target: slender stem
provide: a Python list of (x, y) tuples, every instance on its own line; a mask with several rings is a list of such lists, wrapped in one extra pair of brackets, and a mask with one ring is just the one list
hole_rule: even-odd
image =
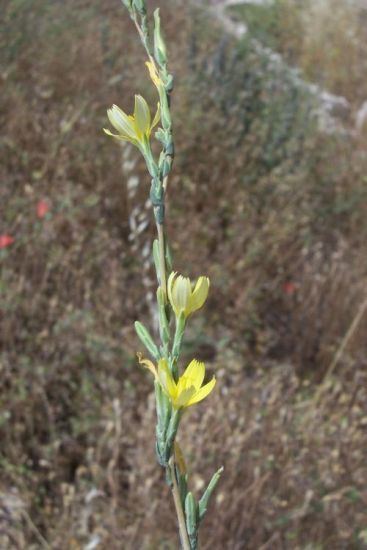
[(186, 528), (185, 518), (176, 477), (175, 465), (174, 456), (172, 455), (169, 461), (169, 465), (172, 481), (172, 492), (178, 520), (180, 536), (182, 546), (183, 550), (191, 550), (191, 548)]
[[(172, 492), (178, 521), (179, 527), (180, 538), (183, 550), (191, 550), (191, 547), (186, 527), (185, 514), (182, 505), (181, 497), (176, 477), (175, 460), (173, 453), (168, 462), (168, 467), (171, 475), (172, 485)], [(167, 299), (167, 285), (166, 264), (165, 247), (164, 224), (157, 221), (156, 225), (158, 237), (160, 282), (161, 287), (166, 301)], [(136, 13), (133, 12), (133, 20), (150, 61), (156, 69), (156, 64), (151, 52), (142, 28), (137, 20)], [(168, 181), (167, 174), (161, 183), (163, 190), (163, 201), (166, 190)], [(170, 130), (169, 97), (167, 92), (167, 104), (169, 120), (169, 132)], [(151, 159), (148, 157), (148, 166)]]
[(167, 290), (166, 273), (165, 250), (164, 235), (163, 224), (157, 223), (158, 240), (159, 248), (160, 275), (161, 285), (165, 298), (167, 295)]

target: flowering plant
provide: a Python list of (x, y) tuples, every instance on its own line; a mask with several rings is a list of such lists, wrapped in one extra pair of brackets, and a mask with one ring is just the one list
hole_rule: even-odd
[[(173, 88), (173, 76), (169, 73), (167, 65), (167, 49), (162, 35), (159, 8), (154, 13), (154, 33), (152, 41), (148, 28), (148, 18), (145, 0), (122, 0), (135, 24), (148, 58), (146, 63), (150, 77), (157, 90), (159, 98), (157, 110), (153, 120), (148, 104), (142, 96), (136, 94), (134, 113), (129, 115), (115, 105), (107, 111), (109, 121), (118, 134), (104, 128), (105, 133), (119, 141), (126, 141), (135, 145), (144, 157), (151, 180), (150, 197), (157, 229), (157, 238), (153, 244), (153, 257), (158, 279), (157, 302), (160, 341), (157, 345), (147, 328), (138, 320), (135, 324), (137, 335), (149, 354), (155, 362), (138, 354), (140, 364), (149, 369), (154, 378), (157, 417), (156, 438), (156, 453), (159, 464), (166, 469), (166, 478), (172, 490), (178, 520), (181, 544), (184, 550), (196, 550), (198, 546), (198, 533), (199, 525), (205, 515), (210, 497), (219, 479), (222, 467), (215, 473), (200, 499), (196, 500), (188, 485), (188, 478), (182, 453), (176, 439), (178, 429), (185, 409), (202, 401), (212, 392), (216, 384), (215, 376), (205, 384), (205, 364), (194, 358), (180, 375), (179, 362), (182, 343), (188, 318), (203, 306), (207, 298), (210, 284), (208, 277), (200, 276), (195, 285), (188, 278), (173, 272), (172, 259), (165, 229), (165, 195), (174, 155), (174, 147), (170, 106), (170, 99)], [(151, 147), (153, 129), (160, 124), (154, 136), (161, 143), (162, 149), (158, 159), (154, 157)]]

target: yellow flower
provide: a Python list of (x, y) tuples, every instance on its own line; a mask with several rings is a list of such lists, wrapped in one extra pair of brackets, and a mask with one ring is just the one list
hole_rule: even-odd
[(152, 130), (160, 120), (160, 106), (158, 105), (156, 114), (152, 122), (149, 108), (144, 98), (139, 95), (135, 95), (135, 105), (133, 115), (128, 115), (115, 105), (107, 111), (108, 118), (112, 126), (117, 130), (118, 134), (114, 134), (107, 129), (103, 129), (106, 134), (122, 141), (127, 141), (139, 147), (146, 145), (149, 140)]
[(203, 386), (202, 384), (205, 376), (205, 364), (194, 359), (190, 363), (185, 370), (182, 376), (180, 376), (177, 383), (175, 381), (170, 370), (166, 359), (163, 358), (158, 361), (158, 370), (150, 360), (143, 359), (139, 353), (139, 362), (148, 368), (159, 382), (163, 390), (170, 399), (172, 406), (176, 409), (185, 408), (201, 401), (211, 393), (216, 383), (215, 377), (209, 382)]
[(200, 276), (194, 288), (189, 278), (179, 275), (176, 279), (177, 273), (172, 272), (169, 277), (167, 287), (169, 300), (176, 316), (179, 317), (181, 313), (184, 313), (185, 318), (203, 306), (207, 298), (210, 284), (209, 277)]
[(158, 379), (164, 391), (170, 399), (174, 408), (177, 409), (187, 407), (199, 402), (211, 393), (216, 383), (215, 377), (208, 383), (202, 386), (205, 374), (205, 364), (194, 359), (190, 362), (182, 376), (181, 375), (176, 383), (170, 371), (166, 359), (161, 359), (158, 364)]
[(145, 63), (148, 69), (150, 77), (152, 81), (158, 90), (159, 93), (160, 89), (164, 87), (163, 81), (162, 81), (160, 77), (157, 69), (154, 63), (150, 61)]

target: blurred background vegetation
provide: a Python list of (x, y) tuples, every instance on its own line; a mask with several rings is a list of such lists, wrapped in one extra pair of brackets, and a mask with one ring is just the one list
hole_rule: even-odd
[[(194, 478), (193, 490), (199, 491), (212, 471), (224, 463), (225, 472), (202, 535), (203, 549), (367, 549), (367, 496), (366, 245), (367, 41), (367, 10), (363, 2), (338, 0), (291, 0), (235, 5), (221, 11), (221, 1), (209, 5), (163, 0), (148, 6), (160, 5), (176, 84), (173, 104), (177, 157), (169, 191), (169, 224), (177, 269), (193, 276), (205, 273), (212, 278), (212, 292), (203, 317), (195, 319), (184, 353), (202, 359), (219, 378), (218, 389), (212, 399), (186, 415), (183, 437), (189, 466), (201, 475)], [(0, 547), (6, 549), (177, 549), (175, 518), (153, 451), (154, 410), (149, 377), (136, 365), (135, 352), (140, 348), (131, 325), (137, 317), (148, 324), (154, 281), (149, 262), (149, 245), (154, 234), (146, 199), (149, 182), (135, 150), (115, 146), (102, 132), (111, 103), (131, 110), (135, 91), (157, 101), (143, 66), (144, 56), (131, 23), (118, 0), (81, 0), (1, 0), (1, 176), (0, 259), (1, 263), (0, 448)], [(237, 40), (223, 23), (223, 16), (248, 28)]]

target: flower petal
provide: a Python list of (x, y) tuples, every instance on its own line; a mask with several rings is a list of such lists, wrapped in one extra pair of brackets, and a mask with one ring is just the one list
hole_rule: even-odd
[(204, 379), (205, 373), (205, 364), (195, 359), (190, 362), (183, 374), (182, 378), (187, 378), (191, 383), (195, 388), (197, 392), (200, 389)]
[(166, 359), (161, 359), (158, 363), (158, 379), (162, 387), (166, 394), (170, 397), (172, 401), (176, 398), (177, 392), (177, 387), (171, 373)]
[(135, 145), (138, 145), (138, 143), (136, 139), (133, 139), (128, 136), (125, 134), (114, 134), (107, 129), (103, 128), (103, 130), (107, 135), (112, 137), (120, 141), (127, 141)]
[(151, 126), (150, 131), (159, 123), (161, 116), (160, 102), (159, 104), (158, 102), (157, 106), (157, 110), (155, 115)]
[(151, 117), (149, 108), (144, 98), (139, 95), (135, 95), (135, 102), (134, 115), (135, 123), (137, 131), (140, 135), (140, 139), (150, 131), (151, 125)]
[(195, 389), (192, 385), (191, 387), (187, 388), (178, 394), (177, 398), (174, 400), (172, 400), (172, 403), (175, 408), (180, 408), (189, 406), (189, 404), (195, 395)]
[(208, 277), (200, 276), (196, 284), (193, 292), (190, 298), (189, 305), (190, 314), (191, 313), (201, 308), (204, 304), (207, 298), (209, 290), (210, 282)]
[(186, 406), (190, 406), (202, 400), (209, 395), (214, 388), (214, 387), (216, 383), (216, 379), (214, 376), (211, 381), (203, 386), (200, 390), (196, 392), (186, 405)]
[(132, 139), (136, 139), (136, 130), (133, 123), (133, 119), (127, 115), (117, 106), (113, 104), (113, 107), (107, 111), (107, 115), (111, 124), (120, 134), (124, 134), (128, 136)]
[(177, 273), (175, 272), (171, 272), (168, 279), (167, 286), (167, 291), (169, 300), (174, 311), (176, 315), (180, 315), (176, 308), (173, 299), (173, 289), (175, 280)]
[[(172, 293), (174, 303), (179, 312), (186, 309), (191, 295), (191, 286), (190, 279), (179, 275), (176, 280), (173, 286)], [(187, 314), (186, 310), (185, 314)]]

